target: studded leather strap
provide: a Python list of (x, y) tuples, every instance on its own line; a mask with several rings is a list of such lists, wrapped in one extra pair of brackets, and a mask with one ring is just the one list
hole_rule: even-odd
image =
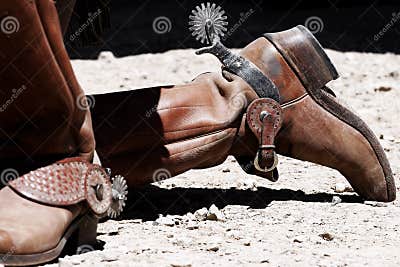
[(259, 143), (259, 148), (254, 163), (257, 170), (265, 172), (271, 171), (276, 168), (277, 158), (274, 145), (275, 137), (281, 127), (282, 121), (281, 117), (283, 113), (279, 103), (270, 98), (262, 98), (254, 100), (248, 107), (246, 118), (250, 128), (257, 138)]
[(57, 206), (66, 206), (76, 204), (85, 200), (91, 209), (96, 215), (100, 216), (106, 213), (112, 202), (112, 190), (108, 175), (99, 165), (93, 164), (79, 158), (70, 158), (30, 172), (10, 182), (9, 186), (22, 195), (35, 201), (45, 204)]

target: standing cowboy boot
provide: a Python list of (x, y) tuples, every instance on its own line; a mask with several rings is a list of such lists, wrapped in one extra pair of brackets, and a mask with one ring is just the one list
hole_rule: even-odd
[[(337, 77), (337, 73), (317, 41), (304, 27), (298, 27), (286, 32), (267, 35), (252, 42), (240, 54), (252, 63), (241, 60), (228, 63), (239, 66), (253, 66), (250, 72), (260, 79), (252, 79), (252, 75), (243, 75), (249, 72), (242, 69), (238, 71), (248, 82), (226, 71), (222, 75), (214, 73), (203, 74), (188, 84), (179, 86), (150, 88), (95, 96), (96, 105), (92, 113), (98, 153), (102, 161), (128, 178), (128, 185), (133, 187), (167, 178), (193, 168), (206, 168), (222, 163), (229, 154), (234, 155), (246, 172), (277, 180), (275, 150), (284, 155), (321, 164), (338, 170), (345, 176), (360, 195), (368, 199), (391, 202), (395, 197), (395, 188), (389, 164), (379, 143), (363, 121), (335, 101), (324, 84)], [(259, 92), (260, 82), (268, 83), (267, 91)], [(258, 99), (262, 94), (276, 99), (279, 94), (279, 103), (270, 99)], [(259, 72), (266, 76), (260, 78)]]
[(0, 263), (8, 265), (30, 265), (42, 263), (53, 259), (60, 254), (67, 240), (74, 235), (76, 244), (93, 245), (96, 240), (97, 217), (102, 216), (111, 204), (111, 187), (107, 174), (101, 167), (91, 164), (95, 146), (89, 110), (82, 105), (85, 101), (85, 97), (75, 77), (64, 47), (54, 1), (46, 0), (26, 1), (1, 1), (0, 6), (0, 20), (2, 27), (0, 33), (0, 82), (1, 86), (0, 91), (0, 159), (1, 182), (10, 184), (0, 190)]

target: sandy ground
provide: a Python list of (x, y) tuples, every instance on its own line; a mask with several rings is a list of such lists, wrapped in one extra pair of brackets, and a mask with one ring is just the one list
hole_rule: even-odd
[[(140, 191), (130, 193), (129, 205), (123, 217), (117, 221), (109, 220), (100, 224), (98, 239), (102, 241), (103, 250), (94, 250), (90, 247), (81, 248), (88, 253), (61, 258), (55, 265), (68, 266), (76, 265), (87, 266), (306, 266), (400, 266), (400, 201), (387, 204), (363, 202), (353, 192), (337, 193), (332, 189), (339, 183), (347, 184), (346, 180), (337, 172), (321, 166), (282, 157), (279, 165), (280, 179), (275, 183), (245, 174), (231, 157), (224, 164), (211, 169), (191, 171), (166, 181), (160, 182)], [(363, 118), (379, 136), (391, 162), (398, 186), (400, 152), (400, 56), (391, 54), (340, 53), (335, 51), (327, 51), (341, 74), (340, 79), (330, 84), (336, 94)], [(193, 50), (176, 50), (165, 53), (142, 55), (116, 59), (109, 53), (103, 53), (98, 60), (90, 61), (74, 60), (73, 66), (82, 85), (88, 93), (95, 93), (188, 82), (201, 72), (219, 70), (219, 63), (211, 56), (195, 56)], [(218, 221), (204, 219), (208, 210), (214, 203), (219, 209), (211, 208), (208, 219), (222, 219)], [(342, 202), (336, 204), (338, 196)]]

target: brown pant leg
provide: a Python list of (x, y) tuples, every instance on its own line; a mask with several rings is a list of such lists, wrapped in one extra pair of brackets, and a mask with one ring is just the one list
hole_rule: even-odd
[(0, 17), (3, 26), (8, 22), (9, 28), (0, 30), (0, 88), (1, 104), (0, 120), (1, 124), (0, 139), (0, 156), (3, 168), (16, 168), (25, 171), (70, 156), (80, 155), (90, 160), (93, 154), (94, 146), (94, 139), (92, 133), (89, 111), (78, 104), (83, 96), (83, 92), (76, 80), (63, 44), (61, 31), (57, 14), (53, 1), (46, 0), (28, 1), (19, 0), (17, 1), (4, 1), (0, 3), (0, 11), (7, 16)]

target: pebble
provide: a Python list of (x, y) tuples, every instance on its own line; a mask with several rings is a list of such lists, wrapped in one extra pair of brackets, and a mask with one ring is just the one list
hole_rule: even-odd
[(158, 225), (173, 226), (175, 225), (175, 221), (171, 218), (167, 217), (160, 217), (155, 221), (154, 221), (153, 225)]
[(201, 221), (203, 221), (207, 219), (207, 216), (208, 212), (207, 207), (206, 209), (205, 207), (195, 211), (194, 215), (196, 219), (196, 220)]
[(341, 198), (337, 196), (333, 196), (332, 201), (332, 206), (336, 205), (342, 202), (342, 199)]
[(333, 186), (333, 190), (337, 193), (352, 192), (354, 192), (354, 190), (351, 186), (347, 185), (344, 183), (336, 183), (334, 187)]
[(192, 221), (196, 220), (196, 216), (192, 213), (190, 212), (186, 214), (183, 218), (184, 221)]
[(81, 259), (77, 257), (71, 257), (70, 260), (73, 265), (78, 265), (82, 263), (82, 259)]
[(293, 241), (295, 243), (302, 243), (307, 239), (303, 236), (298, 236), (294, 238)]
[(192, 222), (189, 222), (187, 226), (185, 227), (189, 230), (194, 230), (199, 228), (199, 227), (196, 223)]
[(385, 203), (373, 201), (364, 201), (364, 204), (367, 205), (375, 207), (387, 207), (387, 204)]
[(174, 267), (192, 267), (192, 264), (183, 264), (177, 263), (173, 263), (169, 266)]
[(342, 193), (346, 191), (346, 185), (343, 183), (336, 183), (335, 188), (334, 186), (334, 191), (337, 193)]
[(228, 168), (226, 168), (221, 171), (225, 173), (231, 172), (230, 171), (230, 169)]
[(110, 63), (111, 61), (111, 60), (115, 59), (115, 58), (114, 54), (110, 51), (104, 51), (102, 52), (101, 52), (98, 58), (103, 61), (107, 61), (105, 62)]
[(120, 259), (121, 255), (121, 251), (117, 250), (110, 250), (106, 252), (108, 253), (101, 253), (100, 256), (102, 262), (107, 262), (118, 261)]
[(322, 233), (324, 234), (319, 234), (319, 236), (323, 239), (327, 241), (332, 241), (334, 239), (333, 235), (332, 235), (329, 233)]
[(209, 209), (207, 215), (207, 220), (219, 221), (223, 221), (224, 220), (224, 216), (222, 212), (213, 204)]
[(398, 78), (400, 76), (399, 72), (395, 71), (391, 72), (390, 71), (389, 76), (393, 78)]
[(378, 92), (376, 91), (381, 92), (387, 92), (392, 90), (392, 88), (390, 87), (381, 86), (379, 87), (374, 89), (375, 92)]
[(216, 252), (220, 249), (219, 248), (216, 244), (215, 246), (212, 246), (208, 248), (207, 247), (207, 251), (211, 251)]

